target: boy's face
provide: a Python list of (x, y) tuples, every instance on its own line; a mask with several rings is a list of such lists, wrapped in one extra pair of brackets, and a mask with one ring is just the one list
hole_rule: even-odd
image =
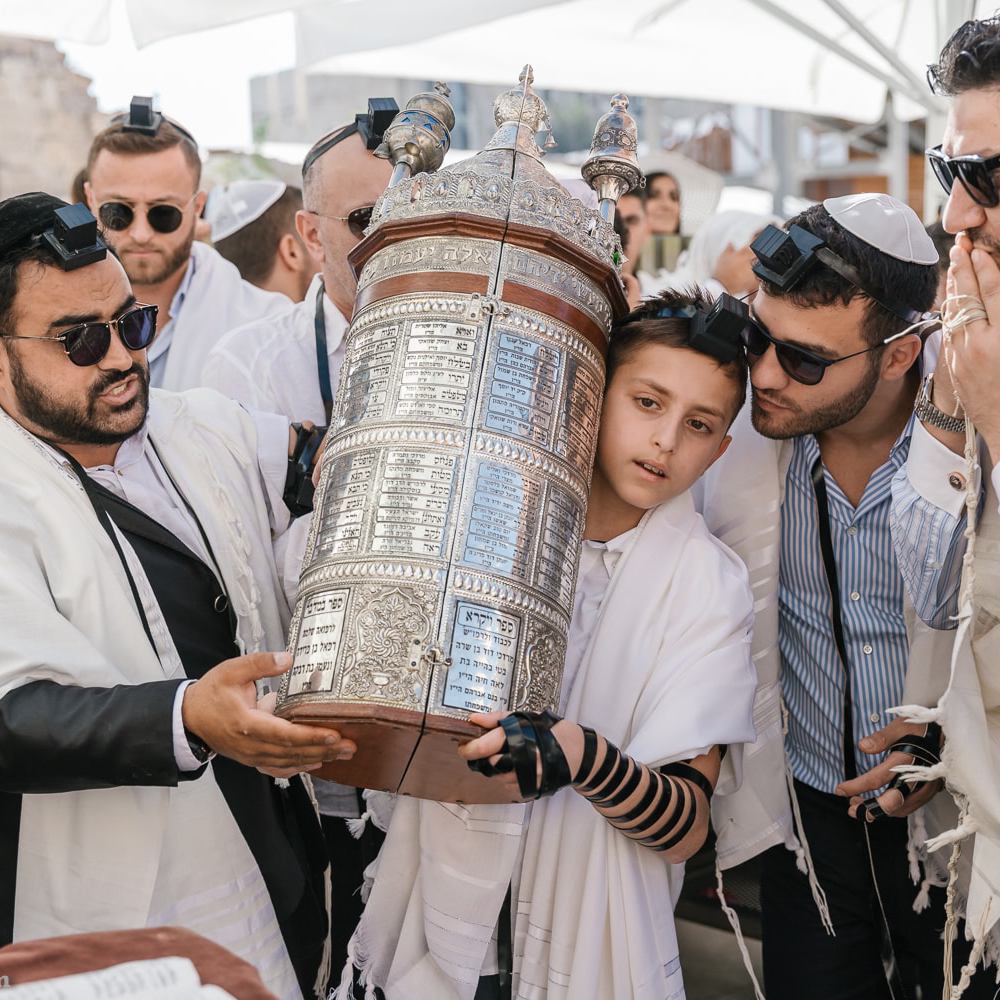
[(647, 343), (637, 349), (619, 365), (607, 389), (603, 406), (588, 513), (588, 537), (608, 539), (636, 525), (645, 511), (686, 492), (727, 447), (730, 439), (726, 432), (732, 419), (737, 389), (734, 382), (713, 358), (694, 350)]

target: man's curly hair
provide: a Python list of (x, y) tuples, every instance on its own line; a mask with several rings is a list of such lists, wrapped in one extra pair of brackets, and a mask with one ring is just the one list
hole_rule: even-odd
[(951, 97), (970, 90), (994, 87), (1000, 87), (1000, 15), (989, 19), (967, 21), (954, 32), (942, 49), (938, 62), (928, 67), (927, 78), (932, 92), (942, 96)]

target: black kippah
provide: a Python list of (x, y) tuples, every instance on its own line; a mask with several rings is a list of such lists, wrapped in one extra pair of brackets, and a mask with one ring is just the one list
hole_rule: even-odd
[(54, 214), (56, 210), (68, 206), (65, 201), (44, 192), (31, 192), (6, 199), (0, 203), (0, 257), (4, 256), (11, 250), (29, 242), (32, 238), (40, 236), (47, 230), (51, 228), (55, 220)]

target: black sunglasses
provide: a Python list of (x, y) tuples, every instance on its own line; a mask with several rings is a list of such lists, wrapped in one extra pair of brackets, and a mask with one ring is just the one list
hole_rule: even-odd
[(747, 321), (740, 334), (748, 354), (759, 357), (765, 354), (770, 346), (774, 346), (777, 359), (783, 371), (792, 379), (801, 384), (812, 386), (819, 384), (829, 366), (870, 352), (886, 345), (910, 332), (906, 330), (888, 337), (880, 343), (845, 356), (830, 359), (822, 357), (806, 349), (776, 340), (759, 320), (754, 317)]
[(136, 305), (117, 318), (106, 322), (88, 322), (73, 327), (54, 337), (29, 336), (8, 334), (4, 336), (14, 339), (46, 340), (61, 343), (72, 364), (83, 367), (96, 364), (104, 358), (110, 347), (113, 326), (117, 332), (126, 348), (132, 352), (148, 348), (156, 332), (156, 318), (158, 309), (157, 305)]
[[(176, 231), (182, 222), (184, 209), (170, 204), (157, 204), (146, 208), (146, 218), (149, 225), (156, 233), (167, 234)], [(135, 211), (130, 205), (120, 202), (108, 202), (101, 205), (98, 214), (103, 227), (113, 231), (123, 231), (131, 226), (135, 217)]]
[(949, 157), (942, 152), (941, 145), (926, 151), (931, 168), (945, 191), (950, 195), (956, 177), (975, 203), (984, 207), (994, 207), (1000, 204), (1000, 195), (993, 175), (1000, 167), (1000, 154), (985, 158), (976, 154), (972, 154), (955, 157)]
[(313, 210), (308, 211), (321, 217), (335, 221), (346, 222), (350, 230), (359, 240), (363, 238), (366, 230), (370, 223), (374, 206), (364, 206), (354, 210), (344, 217), (337, 217)]

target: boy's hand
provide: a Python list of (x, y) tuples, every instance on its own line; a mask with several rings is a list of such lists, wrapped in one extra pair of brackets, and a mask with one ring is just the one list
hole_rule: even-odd
[[(511, 713), (501, 712), (487, 713), (473, 713), (469, 721), (489, 731), (458, 748), (460, 755), (468, 761), (488, 758), (489, 763), (495, 766), (506, 748), (506, 735), (498, 721)], [(567, 760), (570, 774), (575, 777), (580, 766), (583, 750), (583, 732), (579, 725), (568, 720), (562, 719), (552, 726), (551, 732)], [(518, 782), (513, 770), (506, 773), (501, 773), (495, 776), (514, 792), (518, 792)], [(541, 760), (536, 752), (536, 786), (541, 783), (542, 775)]]

